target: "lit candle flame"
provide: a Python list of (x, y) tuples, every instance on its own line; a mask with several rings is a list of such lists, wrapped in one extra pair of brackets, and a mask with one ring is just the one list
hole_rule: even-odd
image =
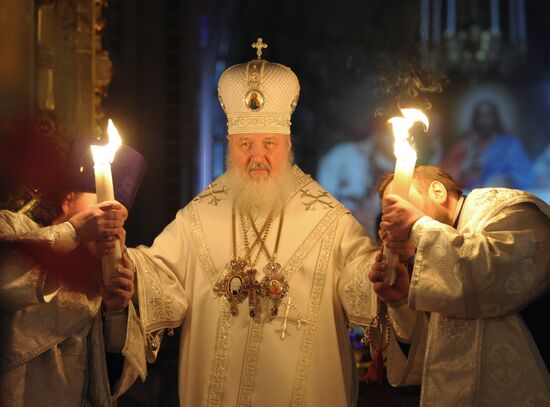
[(391, 123), (394, 135), (394, 154), (398, 160), (412, 160), (416, 161), (417, 156), (411, 142), (411, 138), (409, 134), (409, 131), (413, 125), (417, 122), (423, 123), (425, 132), (429, 127), (429, 121), (426, 115), (421, 110), (410, 108), (400, 109), (400, 110), (404, 117), (393, 117), (387, 122)]
[[(107, 144), (102, 146), (98, 145), (90, 145), (93, 158), (97, 201), (98, 203), (115, 199), (114, 187), (111, 169), (111, 163), (113, 162), (117, 149), (121, 146), (122, 141), (116, 128), (112, 121), (109, 118), (107, 131), (109, 140)], [(114, 251), (101, 257), (103, 279), (106, 286), (113, 287), (112, 279), (116, 274), (116, 268), (120, 264), (122, 255), (118, 237), (115, 241)]]
[[(417, 158), (417, 154), (412, 145), (412, 140), (409, 131), (416, 122), (423, 122), (425, 131), (429, 129), (429, 121), (426, 115), (421, 111), (417, 109), (408, 108), (406, 109), (400, 109), (403, 115), (402, 117), (393, 117), (388, 122), (392, 124), (394, 136), (394, 153), (396, 157), (396, 163), (393, 184), (391, 192), (405, 199), (408, 198), (412, 178)], [(384, 259), (388, 267), (384, 281), (386, 284), (393, 285), (395, 281), (395, 265), (399, 258), (389, 250), (384, 250)]]
[(92, 145), (91, 148), (94, 164), (102, 163), (112, 163), (114, 159), (116, 152), (121, 145), (122, 141), (117, 129), (111, 119), (109, 119), (107, 131), (109, 140), (108, 144), (102, 146), (96, 145)]

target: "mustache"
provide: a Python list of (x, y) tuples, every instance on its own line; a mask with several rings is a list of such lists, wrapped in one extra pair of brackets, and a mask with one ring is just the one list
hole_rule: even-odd
[(265, 163), (251, 163), (246, 166), (247, 171), (248, 171), (256, 169), (264, 169), (269, 171), (271, 170), (271, 166), (269, 164)]

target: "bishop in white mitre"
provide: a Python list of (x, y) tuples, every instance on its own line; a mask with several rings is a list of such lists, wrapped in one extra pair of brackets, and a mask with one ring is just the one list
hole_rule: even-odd
[[(356, 404), (357, 384), (355, 363), (347, 334), (349, 324), (368, 324), (376, 310), (376, 300), (367, 277), (377, 247), (345, 207), (293, 163), (290, 132), (291, 118), (299, 97), (299, 81), (288, 67), (261, 59), (264, 44), (259, 40), (252, 45), (257, 49), (257, 59), (228, 68), (219, 79), (219, 100), (228, 118), (228, 170), (181, 210), (150, 247), (141, 246), (128, 251), (137, 275), (139, 311), (143, 332), (133, 332), (134, 340), (143, 340), (147, 347), (149, 361), (153, 361), (164, 333), (182, 324), (179, 360), (179, 397), (181, 406), (351, 406)], [(133, 380), (127, 371), (125, 380)]]

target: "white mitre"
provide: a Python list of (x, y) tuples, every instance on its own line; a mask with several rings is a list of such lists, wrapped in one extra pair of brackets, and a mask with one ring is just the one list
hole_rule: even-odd
[(247, 133), (267, 133), (290, 134), (291, 118), (298, 101), (300, 88), (297, 76), (286, 66), (261, 59), (262, 49), (268, 46), (259, 38), (251, 46), (257, 49), (257, 59), (249, 62), (232, 66), (223, 72), (218, 82), (218, 96), (221, 106), (227, 117), (228, 134)]

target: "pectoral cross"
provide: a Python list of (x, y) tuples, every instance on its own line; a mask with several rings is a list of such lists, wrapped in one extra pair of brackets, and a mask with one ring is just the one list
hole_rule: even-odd
[(298, 309), (292, 302), (291, 296), (287, 297), (287, 301), (282, 303), (284, 307), (284, 312), (280, 315), (275, 316), (270, 319), (273, 320), (277, 319), (282, 321), (280, 328), (277, 328), (276, 331), (280, 333), (281, 340), (284, 340), (288, 333), (288, 336), (292, 335), (289, 330), (289, 323), (292, 323), (296, 325), (296, 330), (299, 330), (303, 324), (307, 324), (308, 322), (305, 318), (304, 320), (302, 313)]
[(264, 49), (268, 47), (269, 46), (265, 43), (263, 43), (263, 39), (261, 38), (257, 38), (256, 42), (252, 43), (251, 47), (256, 49), (257, 59), (260, 60), (261, 58), (262, 53), (262, 49)]
[(259, 295), (261, 286), (256, 279), (256, 275), (257, 271), (254, 269), (248, 269), (247, 272), (247, 284), (246, 288), (248, 292), (249, 310), (249, 316), (254, 319), (259, 316), (261, 312), (261, 308)]

